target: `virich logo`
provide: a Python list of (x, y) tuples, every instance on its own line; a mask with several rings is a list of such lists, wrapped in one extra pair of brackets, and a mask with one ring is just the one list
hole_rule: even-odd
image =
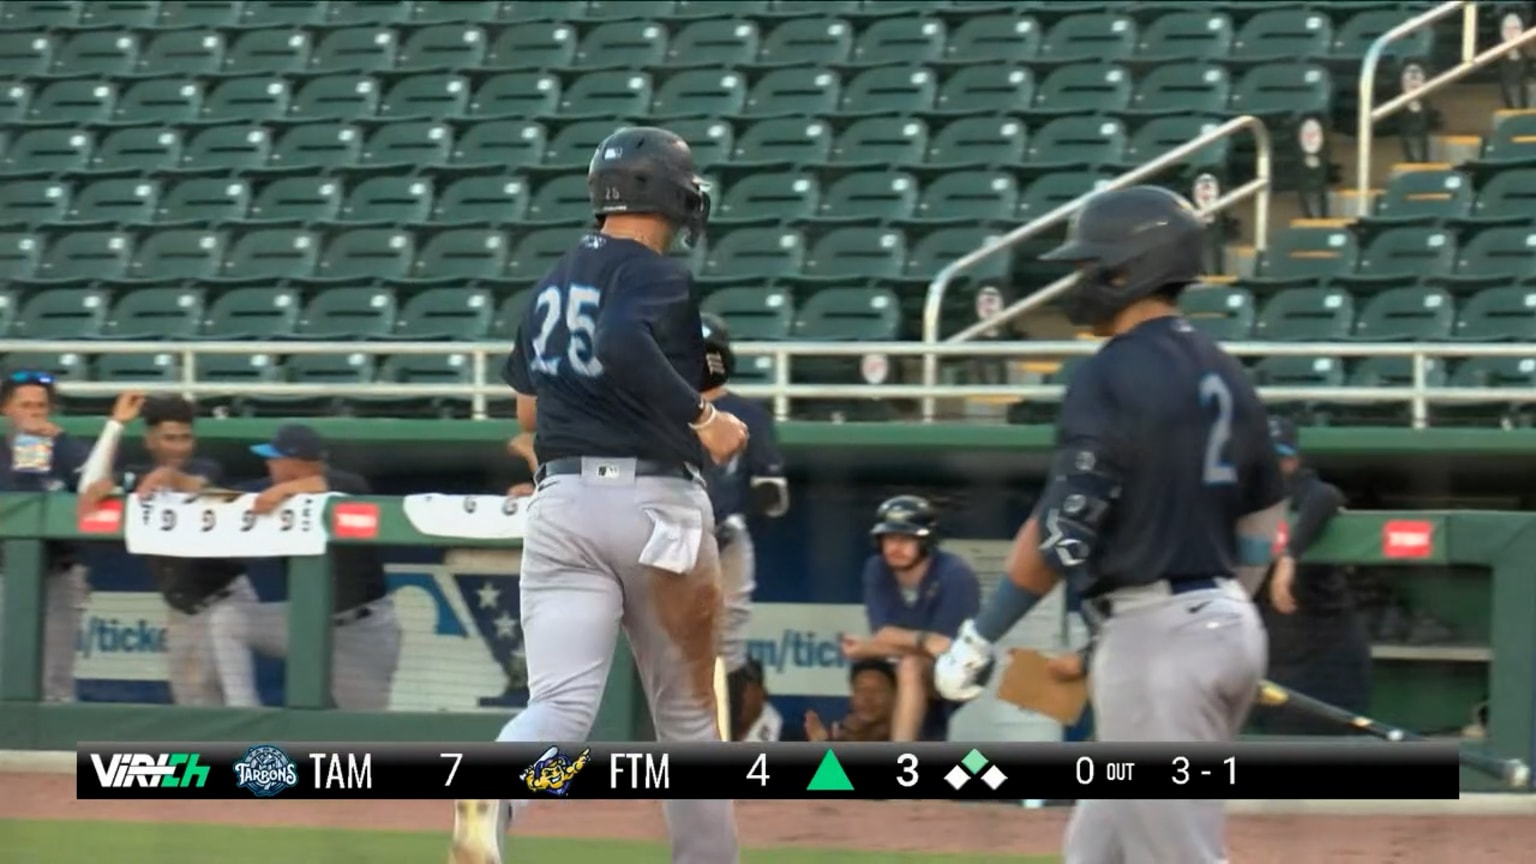
[(102, 788), (154, 787), (173, 788), (204, 787), (209, 768), (199, 763), (199, 753), (164, 753), (155, 755), (139, 753), (135, 754), (114, 754), (105, 762), (100, 754), (91, 754), (91, 760)]

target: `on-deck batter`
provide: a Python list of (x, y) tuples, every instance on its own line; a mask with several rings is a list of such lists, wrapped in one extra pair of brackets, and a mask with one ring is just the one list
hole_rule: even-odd
[[(537, 286), (505, 371), (518, 396), (519, 425), (535, 429), (536, 490), (530, 505), (519, 583), (530, 696), (527, 708), (504, 727), (498, 741), (579, 742), (590, 732), (606, 682), (619, 628), (627, 634), (659, 741), (719, 741), (714, 683), (721, 611), (720, 562), (701, 464), (729, 460), (746, 444), (743, 423), (700, 396), (706, 362), (701, 321), (687, 270), (665, 254), (678, 234), (691, 246), (706, 224), (710, 205), (686, 141), (662, 128), (636, 127), (617, 130), (600, 144), (589, 166), (589, 190), (600, 230), (581, 239)], [(738, 847), (731, 801), (668, 801), (665, 806), (676, 864), (736, 864)], [(498, 802), (460, 801), (457, 806), (452, 859), (456, 864), (501, 864), (501, 843), (509, 808)]]
[[(1205, 245), (1202, 219), (1185, 200), (1158, 187), (1135, 187), (1098, 194), (1074, 217), (1066, 244), (1044, 257), (1077, 264), (1081, 275), (1064, 302), (1071, 321), (1110, 339), (1074, 374), (1061, 407), (1051, 474), (1035, 512), (1018, 532), (1006, 579), (935, 666), (935, 687), (949, 699), (975, 698), (992, 664), (992, 645), (1062, 578), (1084, 599), (1084, 613), (1098, 638), (1089, 665), (1097, 738), (1104, 741), (1225, 741), (1233, 739), (1247, 716), (1266, 665), (1264, 632), (1250, 595), (1262, 576), (1283, 511), (1284, 491), (1262, 404), (1239, 364), (1176, 312), (1178, 296), (1200, 274)], [(1065, 864), (1214, 864), (1225, 861), (1223, 802), (1082, 800), (1073, 814), (1065, 844)]]

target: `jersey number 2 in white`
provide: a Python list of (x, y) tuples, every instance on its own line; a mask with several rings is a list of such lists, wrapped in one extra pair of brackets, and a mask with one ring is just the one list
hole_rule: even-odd
[(542, 291), (536, 299), (535, 310), (541, 319), (532, 344), (534, 356), (530, 365), (533, 370), (552, 375), (558, 375), (561, 357), (548, 354), (548, 343), (557, 326), (563, 323), (568, 335), (565, 356), (574, 372), (584, 377), (596, 377), (602, 373), (603, 367), (595, 356), (595, 315), (601, 296), (597, 288), (584, 285), (571, 285), (564, 289), (552, 286)]
[(1232, 395), (1226, 383), (1218, 374), (1209, 373), (1200, 381), (1199, 392), (1201, 404), (1208, 407), (1214, 403), (1216, 414), (1208, 433), (1203, 464), (1203, 482), (1207, 485), (1223, 485), (1236, 483), (1236, 470), (1225, 457), (1232, 430), (1233, 402)]

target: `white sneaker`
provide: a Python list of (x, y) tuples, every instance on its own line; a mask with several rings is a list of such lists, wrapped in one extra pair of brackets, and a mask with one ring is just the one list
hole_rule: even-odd
[(498, 808), (507, 805), (501, 800), (471, 799), (455, 801), (455, 819), (452, 843), (448, 864), (503, 864), (499, 849), (499, 829)]
[(972, 621), (967, 620), (960, 628), (948, 651), (936, 659), (934, 670), (934, 686), (939, 695), (950, 701), (964, 702), (974, 699), (983, 693), (993, 665), (993, 645), (977, 633)]

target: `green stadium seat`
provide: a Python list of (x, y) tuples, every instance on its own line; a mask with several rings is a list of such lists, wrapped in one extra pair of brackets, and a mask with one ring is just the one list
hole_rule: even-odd
[(1200, 62), (1163, 64), (1154, 68), (1141, 78), (1131, 99), (1128, 110), (1138, 115), (1191, 114), (1219, 115), (1226, 112), (1231, 93), (1231, 79), (1226, 70), (1221, 67)]
[(406, 340), (477, 340), (486, 338), (491, 326), (495, 302), (488, 290), (477, 288), (444, 287), (424, 290), (411, 297), (399, 310), (391, 337)]
[[(33, 93), (30, 85), (23, 83), (12, 83), (0, 90), (0, 127), (12, 128), (26, 120)], [(0, 146), (5, 143), (0, 139)]]
[(1231, 112), (1250, 114), (1266, 119), (1293, 120), (1307, 114), (1327, 114), (1331, 111), (1333, 84), (1327, 69), (1316, 64), (1291, 62), (1260, 65), (1248, 70), (1235, 87), (1230, 108)]
[(803, 269), (806, 242), (799, 231), (784, 227), (765, 228), (749, 228), (726, 233), (710, 244), (696, 280), (700, 285), (716, 287), (741, 285), (760, 290), (762, 286), (776, 279), (798, 275)]
[(157, 28), (164, 29), (195, 28), (200, 29), (231, 28), (240, 25), (243, 0), (161, 0)]
[(961, 66), (946, 78), (940, 89), (931, 114), (958, 118), (978, 118), (982, 115), (1007, 115), (1033, 103), (1035, 88), (1035, 79), (1029, 69), (993, 63)]
[(410, 22), (416, 24), (492, 23), (497, 21), (502, 5), (523, 5), (521, 4), (505, 4), (497, 0), (460, 0), (450, 3), (444, 3), (439, 0), (419, 0), (412, 5), (410, 12)]
[(129, 266), (129, 278), (162, 286), (170, 282), (212, 279), (218, 277), (229, 239), (222, 233), (199, 228), (159, 230), (146, 235), (135, 251)]
[(413, 4), (404, 0), (347, 0), (347, 2), (332, 2), (328, 4), (326, 24), (337, 25), (402, 24), (409, 21)]
[[(375, 382), (377, 361), (374, 356), (359, 352), (350, 354), (292, 355), (283, 363), (284, 383), (303, 385), (324, 390), (360, 387)], [(260, 415), (277, 414), (284, 416), (332, 416), (349, 414), (347, 398), (331, 395), (295, 394), (248, 396), (240, 402)]]
[(651, 80), (647, 73), (631, 70), (610, 70), (585, 73), (574, 80), (561, 96), (558, 114), (562, 120), (593, 119), (612, 119), (618, 117), (645, 116), (653, 96)]
[(92, 153), (92, 135), (75, 129), (53, 128), (38, 128), (22, 132), (12, 140), (0, 162), (0, 170), (9, 175), (48, 175), (81, 171), (87, 167)]
[(828, 164), (841, 168), (860, 166), (870, 170), (890, 166), (915, 165), (921, 163), (928, 140), (928, 129), (924, 121), (911, 117), (879, 116), (865, 118), (855, 121), (838, 135), (828, 157)]
[(937, 76), (929, 69), (885, 66), (866, 69), (849, 81), (843, 91), (839, 111), (843, 116), (914, 112), (921, 113), (930, 110), (937, 95)]
[(887, 289), (866, 287), (824, 288), (813, 294), (796, 310), (793, 338), (809, 341), (857, 340), (866, 341), (884, 341), (896, 339), (900, 331), (900, 307), (896, 296)]
[(0, 26), (14, 30), (37, 30), (74, 27), (78, 25), (84, 3), (79, 0), (10, 0), (0, 7)]
[(1531, 113), (1495, 114), (1493, 129), (1484, 139), (1481, 154), (1473, 166), (1487, 173), (1501, 169), (1517, 168), (1528, 169), (1536, 162), (1536, 114)]
[(178, 30), (158, 33), (142, 51), (135, 66), (135, 72), (140, 75), (155, 76), (208, 76), (217, 74), (223, 67), (225, 44), (223, 36), (219, 33), (199, 30)]
[(363, 130), (356, 126), (339, 122), (316, 122), (289, 127), (277, 141), (268, 159), (268, 167), (287, 171), (298, 169), (312, 170), (321, 169), (337, 170), (354, 166), (360, 161), (364, 138)]
[(158, 173), (175, 169), (180, 162), (184, 141), (180, 130), (146, 127), (127, 127), (110, 131), (101, 142), (89, 160), (89, 170), (94, 173), (110, 174), (121, 173), (125, 174)]
[(493, 76), (485, 80), (472, 95), (468, 113), (473, 118), (509, 118), (522, 119), (557, 114), (561, 103), (561, 80), (553, 74), (542, 72), (513, 72)]
[(0, 33), (0, 74), (9, 79), (34, 77), (46, 74), (52, 64), (55, 47), (55, 39), (47, 34), (35, 32)]
[(770, 224), (811, 218), (815, 216), (821, 200), (821, 187), (813, 175), (796, 172), (756, 172), (743, 177), (730, 185), (714, 203), (711, 222), (722, 226), (734, 224)]
[(526, 316), (534, 297), (535, 292), (533, 288), (525, 288), (510, 295), (497, 305), (487, 339), (503, 341), (516, 341), (518, 330)]
[[(413, 280), (440, 281), (460, 286), (467, 281), (496, 279), (509, 264), (509, 242), (506, 235), (494, 229), (474, 228), (459, 228), (439, 232), (431, 236), (421, 249), (411, 271)], [(543, 232), (534, 231), (523, 235), (516, 255), (522, 255), (528, 239)], [(571, 246), (568, 240), (560, 256)], [(569, 229), (554, 229), (565, 232), (569, 238)], [(541, 270), (535, 278), (542, 277), (545, 273)]]
[(761, 33), (757, 22), (736, 16), (742, 13), (731, 12), (719, 18), (695, 21), (679, 29), (671, 40), (667, 54), (667, 64), (675, 66), (709, 66), (733, 69), (755, 63), (761, 43)]
[(841, 82), (837, 74), (827, 69), (806, 67), (789, 67), (771, 70), (759, 79), (749, 92), (742, 116), (748, 119), (787, 117), (820, 116), (836, 113), (841, 93)]
[(1075, 114), (1113, 114), (1124, 110), (1129, 104), (1133, 87), (1133, 78), (1127, 69), (1113, 65), (1087, 63), (1064, 65), (1051, 72), (1036, 89), (1033, 102), (1026, 113), (1043, 118)]
[(112, 110), (116, 100), (116, 91), (112, 85), (101, 81), (76, 79), (56, 81), (49, 84), (35, 94), (28, 107), (28, 120), (62, 125), (67, 124), (77, 127), (108, 122), (112, 116)]
[(17, 352), (5, 355), (3, 359), (4, 368), (10, 371), (32, 371), (48, 373), (58, 380), (88, 380), (90, 371), (86, 356), (75, 352), (58, 352), (35, 351), (31, 352)]
[(660, 66), (665, 63), (670, 35), (666, 28), (656, 21), (638, 20), (617, 20), (600, 24), (587, 31), (580, 40), (571, 67), (590, 69), (604, 68), (631, 69)]
[[(268, 354), (211, 354), (198, 357), (195, 364), (195, 377), (199, 383), (230, 385), (259, 385), (280, 383), (281, 377), (281, 368), (274, 357)], [(240, 404), (239, 400), (228, 396), (203, 394), (198, 399), (199, 406), (214, 410), (239, 411)]]
[(590, 192), (585, 174), (575, 175), (567, 174), (548, 180), (539, 186), (530, 201), (526, 221), (536, 224), (583, 223), (591, 219)]
[(788, 338), (793, 325), (794, 307), (792, 295), (783, 289), (753, 287), (727, 287), (710, 294), (701, 304), (702, 312), (719, 316), (725, 321), (734, 339), (742, 341), (770, 341)]
[(916, 207), (921, 188), (916, 178), (907, 173), (890, 171), (870, 171), (847, 174), (829, 185), (822, 195), (815, 219), (819, 222), (852, 222), (861, 223), (901, 221), (911, 216)]
[(574, 63), (578, 46), (578, 34), (574, 27), (562, 21), (527, 22), (502, 30), (491, 43), (484, 61), (484, 68), (489, 69), (516, 71), (528, 71), (566, 68)]
[(1198, 285), (1185, 290), (1180, 298), (1179, 306), (1184, 316), (1199, 330), (1211, 338), (1220, 341), (1243, 341), (1249, 339), (1254, 327), (1256, 316), (1254, 298), (1250, 292), (1240, 287), (1209, 285)]
[(1442, 228), (1409, 226), (1388, 229), (1376, 235), (1360, 255), (1356, 271), (1335, 277), (1339, 284), (1355, 290), (1372, 290), (1409, 285), (1421, 278), (1446, 275), (1450, 273), (1456, 262), (1456, 239), (1453, 233)]
[(1423, 286), (1408, 286), (1384, 291), (1370, 298), (1358, 313), (1353, 335), (1354, 339), (1375, 342), (1402, 341), (1444, 341), (1450, 338), (1456, 318), (1454, 302), (1449, 294), (1442, 289)]
[(904, 65), (922, 65), (944, 61), (947, 29), (942, 21), (930, 18), (898, 16), (874, 21), (857, 36), (851, 57), (853, 63), (863, 65), (899, 64)]
[(425, 118), (436, 119), (461, 116), (469, 103), (471, 85), (468, 79), (456, 74), (443, 73), (416, 75), (402, 79), (389, 90), (378, 110), (379, 117), (398, 118)]
[(1327, 14), (1319, 9), (1295, 8), (1279, 8), (1259, 12), (1248, 18), (1238, 31), (1232, 44), (1231, 57), (1236, 60), (1265, 63), (1302, 60), (1328, 56), (1333, 39), (1333, 25)]
[(1232, 18), (1223, 11), (1172, 11), (1160, 15), (1142, 28), (1136, 48), (1137, 62), (1163, 62), (1189, 60), (1220, 60), (1230, 55), (1234, 38)]
[[(315, 281), (337, 284), (344, 281), (359, 282), (379, 280), (401, 280), (409, 277), (415, 257), (415, 246), (413, 234), (396, 228), (360, 228), (337, 234), (327, 245), (316, 267)], [(350, 289), (326, 287), (325, 293)]]
[(902, 232), (888, 228), (864, 226), (849, 226), (828, 232), (815, 242), (806, 257), (802, 274), (787, 281), (814, 284), (845, 284), (851, 280), (865, 281), (896, 278), (901, 275), (907, 255), (906, 239)]
[(305, 174), (278, 178), (261, 186), (253, 199), (244, 222), (255, 224), (304, 223), (330, 222), (337, 218), (344, 199), (344, 190), (340, 181), (335, 177)]
[(747, 102), (746, 78), (738, 72), (715, 69), (695, 69), (677, 72), (666, 79), (654, 95), (648, 116), (657, 119), (680, 117), (711, 117), (739, 115)]
[(278, 120), (286, 116), (292, 97), (289, 85), (281, 78), (258, 76), (226, 78), (205, 95), (200, 120), (211, 123), (259, 123)]
[(1028, 63), (1040, 56), (1044, 35), (1039, 23), (1035, 19), (1014, 14), (982, 14), (967, 18), (950, 34), (946, 51), (948, 60), (985, 66), (996, 64)]
[(119, 124), (174, 126), (195, 121), (198, 117), (203, 96), (202, 85), (192, 79), (154, 79), (139, 82), (130, 86), (117, 101), (112, 112), (112, 120)]
[[(99, 79), (131, 75), (135, 69), (140, 49), (138, 35), (115, 31), (81, 31), (73, 34), (56, 48), (50, 73), (59, 77), (84, 77)], [(55, 87), (68, 83), (90, 86), (102, 85), (101, 81), (56, 82)]]
[(307, 72), (329, 74), (348, 72), (377, 72), (393, 68), (399, 49), (399, 44), (394, 31), (382, 26), (364, 26), (337, 29), (326, 32), (318, 41), (308, 59)]
[(463, 128), (453, 147), (451, 165), (472, 166), (477, 169), (494, 167), (512, 170), (541, 163), (547, 144), (547, 132), (542, 125), (530, 121), (514, 120), (497, 120), (474, 123)]
[(1477, 227), (1518, 224), (1530, 221), (1531, 208), (1536, 205), (1536, 168), (1506, 168), (1495, 173), (1484, 183), (1478, 191), (1470, 212), (1458, 222)]
[(751, 170), (762, 170), (769, 167), (785, 167), (822, 164), (829, 161), (833, 142), (832, 130), (825, 121), (796, 117), (787, 117), (759, 121), (747, 126), (735, 143), (729, 163), (735, 168)]
[(517, 0), (517, 2), (503, 3), (498, 12), (498, 16), (500, 20), (521, 25), (527, 22), (548, 20), (569, 21), (581, 19), (588, 4), (583, 0)]
[[(151, 178), (116, 178), (100, 180), (78, 187), (67, 213), (67, 221), (71, 223), (94, 223), (94, 227), (103, 228), (148, 223), (152, 221), (160, 194), (159, 182)], [(77, 229), (85, 226), (71, 225)]]
[(709, 118), (667, 120), (665, 125), (689, 142), (696, 166), (701, 172), (727, 164), (735, 139), (735, 131), (729, 123)]
[(209, 307), (201, 335), (213, 339), (261, 339), (291, 336), (297, 324), (302, 305), (298, 291), (264, 285), (222, 291)]
[(1474, 196), (1472, 183), (1466, 175), (1448, 168), (1427, 168), (1397, 172), (1374, 202), (1371, 215), (1366, 223), (1373, 228), (1396, 225), (1435, 224), (1445, 221), (1460, 219), (1470, 214)]
[(1269, 240), (1269, 247), (1258, 256), (1253, 276), (1243, 280), (1249, 287), (1258, 288), (1318, 283), (1353, 272), (1359, 253), (1356, 237), (1345, 227), (1338, 225), (1315, 226), (1293, 226), (1273, 233)]
[[(1251, 367), (1249, 376), (1258, 387), (1292, 388), (1297, 389), (1343, 387), (1345, 379), (1345, 365), (1340, 358), (1320, 355), (1308, 356), (1282, 356), (1266, 356)], [(1308, 417), (1318, 412), (1321, 403), (1316, 399), (1293, 399), (1266, 399), (1266, 406), (1272, 415)]]
[(775, 15), (794, 16), (826, 14), (845, 15), (861, 13), (863, 4), (858, 0), (772, 0), (771, 13)]
[[(915, 289), (925, 289), (941, 269), (993, 239), (990, 235), (979, 234), (975, 226), (938, 228), (924, 234), (913, 244), (902, 275), (891, 283)], [(1012, 260), (1008, 254), (998, 254), (982, 260), (973, 267), (961, 272), (953, 284), (959, 286), (999, 285), (1008, 282)]]
[(1127, 59), (1134, 54), (1137, 44), (1137, 28), (1135, 19), (1125, 15), (1096, 12), (1072, 15), (1063, 18), (1050, 28), (1040, 48), (1039, 59), (1048, 62), (1069, 63), (1115, 61)]
[(1255, 324), (1255, 339), (1262, 341), (1342, 341), (1350, 335), (1354, 320), (1354, 300), (1350, 293), (1340, 288), (1326, 287), (1299, 287), (1285, 289), (1274, 295), (1264, 306)]
[(360, 74), (337, 74), (311, 78), (301, 86), (289, 106), (287, 118), (293, 120), (313, 121), (324, 120), (355, 120), (372, 117), (376, 114), (380, 98), (380, 85), (375, 79)]
[(685, 20), (700, 18), (728, 18), (734, 16), (749, 18), (765, 16), (769, 13), (770, 0), (675, 0), (670, 17), (674, 19)]
[(300, 279), (312, 276), (321, 250), (320, 234), (302, 229), (274, 228), (249, 231), (235, 240), (221, 267), (221, 279), (233, 282), (245, 281), (267, 283), (278, 280)]
[(642, 18), (647, 19), (670, 17), (674, 11), (674, 3), (669, 0), (606, 0), (589, 0), (584, 10), (584, 18), (596, 20)]
[(28, 281), (45, 285), (66, 284), (85, 284), (122, 278), (127, 273), (128, 263), (133, 250), (133, 238), (128, 234), (114, 230), (83, 230), (62, 233), (50, 243), (35, 273)]
[(263, 127), (252, 125), (214, 125), (198, 131), (185, 143), (178, 167), (180, 172), (220, 174), (257, 170), (264, 166), (271, 151), (271, 136)]
[[(1408, 14), (1399, 8), (1360, 11), (1346, 19), (1338, 29), (1328, 49), (1329, 60), (1348, 62), (1355, 70), (1372, 45), (1385, 33), (1403, 23)], [(1434, 28), (1422, 27), (1407, 32), (1386, 45), (1382, 58), (1430, 60), (1434, 51)]]
[(21, 179), (0, 184), (0, 224), (8, 228), (37, 226), (46, 223), (62, 221), (69, 211), (71, 188), (62, 182), (50, 179)]
[(1428, 279), (1428, 283), (1445, 285), (1459, 291), (1469, 289), (1502, 285), (1529, 280), (1536, 276), (1536, 230), (1528, 225), (1492, 227), (1481, 231), (1460, 248), (1453, 273)]
[(924, 190), (909, 222), (924, 226), (967, 223), (981, 225), (1011, 222), (1018, 205), (1019, 189), (1013, 174), (993, 171), (954, 171), (937, 176)]
[(121, 339), (188, 339), (196, 336), (201, 326), (204, 312), (204, 296), (200, 290), (181, 288), (145, 288), (120, 295), (112, 306), (104, 331), (105, 337)]
[(350, 190), (337, 221), (348, 224), (371, 223), (394, 225), (423, 222), (431, 216), (434, 196), (433, 185), (429, 178), (393, 175), (373, 177), (363, 180)]
[(333, 287), (318, 293), (306, 306), (300, 318), (294, 335), (318, 341), (376, 338), (389, 335), (393, 329), (396, 310), (396, 299), (393, 292), (375, 287)]
[[(1219, 124), (1214, 120), (1193, 116), (1161, 116), (1140, 124), (1126, 143), (1122, 170), (1133, 170), (1157, 157), (1217, 128)], [(1180, 162), (1188, 171), (1202, 172), (1216, 170), (1226, 166), (1230, 158), (1231, 138), (1221, 138), (1211, 142)]]
[(249, 31), (237, 35), (224, 55), (221, 68), (224, 73), (234, 75), (275, 75), (300, 73), (307, 68), (314, 41), (308, 33), (280, 28)]
[(800, 65), (833, 66), (847, 63), (853, 51), (854, 28), (848, 21), (836, 18), (815, 17), (788, 20), (774, 26), (762, 41), (757, 54), (757, 64), (767, 66)]
[(1463, 305), (1453, 331), (1455, 339), (1476, 342), (1501, 342), (1505, 341), (1524, 342), (1536, 341), (1536, 289), (1518, 286), (1499, 286), (1484, 289), (1471, 296)]
[(18, 298), (10, 292), (0, 290), (0, 338), (9, 336), (11, 328), (18, 306)]
[(616, 124), (611, 120), (579, 121), (565, 125), (548, 141), (544, 153), (544, 164), (552, 172), (559, 174), (570, 173), (580, 170), (584, 172), (600, 143), (613, 133)]
[[(379, 367), (376, 380), (380, 384), (431, 386), (438, 387), (473, 384), (473, 365), (468, 354), (456, 353), (440, 355), (398, 355), (386, 358)], [(445, 419), (466, 419), (471, 401), (469, 397), (437, 397), (361, 395), (349, 399), (354, 415), (365, 417), (371, 416), (402, 417), (429, 415)]]
[(1104, 116), (1081, 115), (1061, 117), (1052, 120), (1034, 131), (1027, 147), (1025, 159), (1029, 174), (1034, 175), (1055, 171), (1088, 169), (1099, 166), (1119, 164), (1123, 159), (1127, 140), (1124, 124), (1115, 118)]
[[(1391, 401), (1340, 402), (1326, 401), (1318, 403), (1317, 412), (1325, 416), (1329, 425), (1365, 425), (1378, 426), (1401, 425), (1411, 420), (1411, 405), (1405, 400)], [(1413, 360), (1408, 357), (1372, 357), (1363, 359), (1353, 365), (1347, 376), (1346, 385), (1352, 387), (1384, 388), (1406, 388), (1414, 385)], [(1444, 364), (1436, 358), (1425, 358), (1425, 384), (1430, 387), (1444, 387), (1448, 381)]]
[(924, 161), (926, 167), (955, 169), (994, 166), (1017, 165), (1023, 162), (1028, 139), (1028, 132), (1025, 124), (1015, 118), (979, 116), (953, 120), (934, 133), (929, 142)]
[(522, 221), (529, 202), (529, 190), (526, 181), (516, 177), (489, 178), (481, 176), (469, 176), (454, 181), (444, 188), (438, 196), (432, 209), (430, 221), (434, 227), (515, 224)]
[[(117, 385), (125, 389), (137, 389), (151, 386), (181, 383), (183, 377), (179, 355), (170, 351), (150, 354), (108, 354), (95, 356), (90, 364), (90, 378), (95, 383)], [(96, 413), (109, 410), (115, 397), (103, 396), (81, 396), (70, 394), (65, 400), (69, 410), (84, 413)]]
[(102, 28), (118, 28), (126, 30), (151, 29), (156, 27), (159, 14), (159, 0), (93, 0), (82, 5), (79, 21), (79, 27)]
[(245, 27), (278, 29), (285, 28), (298, 28), (321, 25), (327, 22), (328, 3), (309, 0), (262, 0), (262, 2), (246, 2), (242, 9), (240, 24)]
[(1017, 219), (1024, 223), (1040, 217), (1054, 209), (1100, 188), (1109, 182), (1110, 176), (1090, 171), (1065, 171), (1043, 175), (1029, 184), (1020, 195)]
[(62, 340), (97, 337), (102, 334), (110, 304), (110, 294), (104, 291), (77, 289), (41, 290), (24, 303), (12, 324), (12, 337), (24, 339), (47, 339)]
[(377, 126), (364, 143), (358, 157), (357, 165), (364, 168), (409, 171), (425, 166), (443, 166), (448, 164), (453, 150), (453, 128), (441, 122), (424, 120), (388, 122)]
[(28, 232), (14, 231), (0, 232), (0, 280), (8, 282), (29, 280), (34, 276), (39, 266), (44, 245), (38, 237)]
[(465, 22), (424, 27), (413, 32), (401, 47), (396, 59), (396, 68), (400, 70), (453, 70), (477, 68), (481, 66), (488, 50), (489, 41), (486, 30)]
[(184, 225), (191, 227), (200, 223), (212, 225), (243, 220), (248, 217), (251, 195), (251, 184), (243, 179), (233, 178), (191, 178), (175, 184), (160, 199), (155, 221), (163, 225)]
[(1449, 374), (1448, 386), (1453, 388), (1486, 389), (1492, 391), (1488, 402), (1443, 404), (1432, 405), (1431, 410), (1434, 425), (1454, 425), (1466, 423), (1485, 425), (1492, 419), (1503, 425), (1528, 425), (1531, 420), (1528, 405), (1497, 397), (1497, 389), (1536, 389), (1536, 357), (1472, 357), (1459, 362)]

